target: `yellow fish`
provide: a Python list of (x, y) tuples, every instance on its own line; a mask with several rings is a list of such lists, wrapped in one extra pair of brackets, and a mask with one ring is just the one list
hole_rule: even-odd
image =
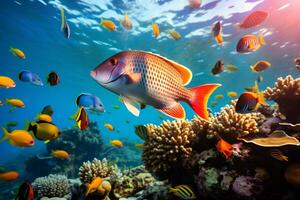
[(47, 141), (50, 140), (58, 138), (61, 133), (57, 126), (51, 122), (43, 121), (36, 121), (38, 122), (33, 122), (29, 123), (28, 130), (28, 131), (32, 131), (35, 137), (39, 140)]
[(65, 159), (69, 158), (69, 153), (63, 150), (53, 150), (51, 153), (51, 155), (57, 158)]
[(114, 131), (115, 130), (113, 126), (111, 124), (107, 123), (105, 123), (104, 126), (110, 131)]
[(101, 185), (102, 181), (103, 180), (99, 177), (97, 177), (93, 179), (91, 183), (86, 184), (86, 191), (85, 195), (87, 196), (88, 194), (92, 193), (97, 190), (97, 188)]
[(131, 30), (133, 26), (132, 27), (132, 23), (128, 15), (127, 14), (126, 12), (125, 14), (121, 22), (121, 23), (125, 29), (130, 30)]
[(39, 119), (37, 120), (49, 122), (51, 123), (52, 121), (52, 117), (46, 114), (40, 114), (37, 118)]
[(250, 67), (252, 71), (252, 72), (257, 73), (261, 72), (265, 70), (270, 67), (271, 67), (271, 63), (267, 61), (261, 60), (263, 61), (259, 61), (255, 64), (250, 66)]
[(239, 70), (238, 69), (238, 67), (234, 65), (229, 65), (225, 66), (225, 68), (226, 70), (231, 72)]
[(110, 144), (115, 147), (119, 147), (119, 148), (124, 146), (122, 142), (123, 141), (117, 140), (112, 140), (111, 139)]
[(219, 94), (215, 96), (215, 99), (219, 99), (217, 100), (222, 99), (224, 98), (224, 95), (220, 94)]
[(12, 105), (10, 106), (21, 108), (25, 107), (25, 105), (23, 101), (19, 99), (6, 99), (6, 103)]
[(25, 59), (25, 55), (23, 51), (17, 48), (15, 48), (11, 47), (9, 50), (12, 54), (20, 58), (21, 59)]
[(179, 185), (173, 188), (170, 188), (170, 193), (183, 199), (196, 199), (195, 193), (193, 191), (190, 186), (186, 185)]
[(157, 23), (152, 23), (152, 31), (155, 38), (156, 36), (156, 38), (160, 35), (160, 31), (159, 27)]
[(0, 141), (1, 142), (5, 140), (8, 140), (10, 144), (20, 147), (30, 147), (34, 145), (35, 143), (33, 138), (31, 135), (31, 134), (24, 130), (15, 130), (10, 133), (4, 128), (2, 126), (3, 133), (4, 131), (4, 136)]
[(172, 38), (176, 40), (178, 40), (182, 37), (181, 36), (177, 31), (173, 30), (169, 30), (169, 33)]
[(212, 107), (215, 107), (217, 105), (217, 101), (212, 101), (211, 104)]
[(144, 145), (145, 144), (135, 144), (135, 147), (139, 149), (143, 149)]
[(228, 97), (232, 98), (236, 98), (238, 95), (236, 92), (232, 91), (231, 91), (227, 93)]
[(101, 26), (110, 31), (116, 31), (116, 26), (113, 21), (109, 20), (107, 20), (101, 19), (100, 24)]
[(16, 87), (16, 85), (14, 81), (10, 78), (6, 76), (0, 76), (0, 87), (8, 88), (12, 88)]
[(288, 161), (288, 157), (283, 154), (279, 149), (273, 149), (272, 151), (271, 149), (270, 155), (274, 158), (280, 161)]

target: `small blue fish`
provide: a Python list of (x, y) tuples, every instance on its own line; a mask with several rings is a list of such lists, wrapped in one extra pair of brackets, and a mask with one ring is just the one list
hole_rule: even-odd
[(34, 85), (41, 86), (43, 86), (43, 83), (40, 77), (36, 74), (26, 70), (19, 72), (19, 80), (25, 82), (29, 82)]
[(96, 96), (91, 94), (85, 93), (81, 93), (76, 99), (76, 104), (78, 107), (82, 107), (81, 106), (90, 111), (92, 111), (98, 113), (105, 112), (104, 106), (102, 102), (99, 97)]

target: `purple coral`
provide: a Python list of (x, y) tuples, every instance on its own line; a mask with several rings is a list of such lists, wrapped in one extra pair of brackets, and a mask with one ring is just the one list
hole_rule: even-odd
[(248, 176), (240, 176), (236, 178), (232, 186), (233, 191), (240, 196), (245, 197), (252, 197), (257, 195), (261, 193), (263, 188), (260, 181), (258, 179)]

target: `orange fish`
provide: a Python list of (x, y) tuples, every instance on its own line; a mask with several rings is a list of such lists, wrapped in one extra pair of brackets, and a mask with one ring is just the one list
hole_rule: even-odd
[(21, 108), (25, 107), (25, 105), (23, 101), (19, 99), (6, 99), (6, 103), (10, 104), (11, 106)]
[(51, 154), (53, 156), (57, 158), (65, 159), (69, 158), (69, 153), (63, 150), (53, 150)]
[(110, 144), (115, 147), (120, 147), (118, 148), (123, 147), (123, 143), (119, 140), (112, 140), (111, 139)]
[(261, 45), (266, 45), (266, 43), (263, 36), (262, 35), (258, 37), (259, 36), (253, 35), (244, 35), (239, 41), (236, 47), (236, 51), (240, 53), (248, 53), (258, 51), (256, 50), (260, 49)]
[(107, 20), (101, 19), (100, 24), (101, 25), (106, 29), (110, 31), (116, 31), (116, 26), (113, 21), (109, 20)]
[(217, 44), (222, 45), (224, 41), (223, 39), (222, 32), (222, 25), (220, 21), (217, 21), (219, 22), (215, 23), (212, 29), (213, 35), (217, 43)]
[(227, 93), (228, 97), (232, 98), (236, 98), (238, 96), (236, 92), (232, 91), (231, 91)]
[(270, 63), (267, 61), (261, 60), (263, 61), (259, 61), (255, 64), (250, 66), (250, 67), (252, 71), (252, 72), (257, 73), (261, 72), (265, 70), (270, 67), (271, 67), (271, 63)]
[(227, 159), (229, 159), (232, 154), (232, 145), (226, 142), (225, 140), (221, 139), (220, 139), (217, 144), (216, 147), (219, 152), (223, 154), (226, 158)]
[(4, 172), (0, 173), (0, 180), (3, 181), (7, 181), (5, 182), (9, 181), (13, 181), (17, 179), (18, 179), (19, 175), (19, 173), (15, 171), (7, 171), (9, 172)]
[(121, 21), (122, 26), (126, 29), (129, 30), (131, 30), (133, 26), (132, 27), (132, 23), (128, 15), (127, 14), (126, 12), (124, 16), (124, 17)]
[(121, 96), (126, 107), (134, 116), (139, 116), (141, 109), (146, 105), (150, 105), (167, 115), (173, 118), (184, 119), (186, 115), (183, 107), (180, 103), (180, 101), (188, 103), (195, 112), (201, 117), (207, 120), (209, 119), (209, 114), (207, 108), (207, 103), (210, 96), (221, 84), (207, 84), (191, 88), (184, 87), (189, 84), (192, 78), (192, 73), (190, 69), (180, 64), (159, 55), (148, 52), (140, 51), (123, 51), (109, 58), (96, 67), (91, 73), (91, 75), (100, 85), (113, 92)]
[(173, 30), (169, 30), (169, 33), (171, 37), (175, 40), (179, 40), (181, 37), (180, 33), (176, 32), (178, 31)]
[(200, 8), (201, 4), (202, 4), (202, 0), (189, 0), (189, 4), (191, 8), (195, 9)]
[(245, 29), (257, 26), (263, 22), (268, 16), (269, 14), (267, 12), (263, 11), (255, 11), (253, 12), (244, 19), (242, 23), (237, 26), (238, 29), (242, 29), (241, 28)]
[(0, 141), (1, 142), (5, 140), (8, 140), (10, 144), (20, 147), (30, 147), (34, 145), (34, 140), (30, 133), (24, 130), (15, 130), (10, 133), (4, 128), (2, 128), (4, 133), (4, 136)]
[(5, 76), (0, 76), (0, 87), (8, 88), (12, 88), (16, 87), (16, 85), (14, 81), (9, 77)]
[(114, 131), (115, 130), (113, 126), (114, 125), (108, 124), (110, 123), (105, 123), (104, 126), (110, 131)]
[(91, 183), (86, 184), (86, 191), (85, 195), (87, 196), (88, 194), (92, 193), (97, 190), (97, 189), (101, 184), (103, 181), (100, 177), (97, 177), (93, 179)]
[(159, 27), (157, 23), (152, 23), (152, 29), (154, 37), (156, 37), (156, 38), (160, 35), (160, 31)]

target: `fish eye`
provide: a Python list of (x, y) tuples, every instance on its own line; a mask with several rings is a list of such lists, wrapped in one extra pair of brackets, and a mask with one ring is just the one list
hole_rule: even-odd
[(34, 142), (35, 141), (30, 141), (30, 144), (33, 144)]
[(111, 58), (110, 61), (110, 63), (114, 66), (118, 64), (118, 59), (116, 58)]
[(61, 135), (61, 132), (58, 132), (58, 135)]

